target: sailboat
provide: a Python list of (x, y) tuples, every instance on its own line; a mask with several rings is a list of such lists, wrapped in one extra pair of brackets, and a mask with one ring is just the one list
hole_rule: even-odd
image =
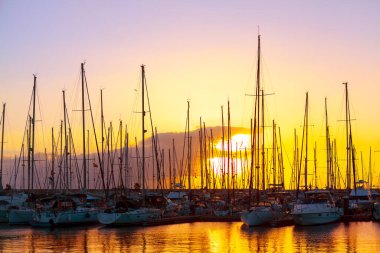
[[(333, 198), (328, 190), (324, 190), (322, 191), (317, 188), (313, 190), (308, 190), (308, 181), (307, 177), (308, 173), (307, 167), (308, 161), (308, 93), (306, 93), (306, 100), (305, 111), (304, 124), (305, 148), (304, 173), (305, 185), (305, 197), (303, 200), (296, 203), (291, 211), (291, 213), (293, 220), (296, 225), (316, 225), (329, 223), (337, 221), (341, 218), (341, 209), (337, 207)], [(300, 178), (301, 173), (300, 170), (298, 174), (297, 189), (297, 198), (298, 198)], [(303, 152), (301, 148), (301, 157)], [(302, 156), (300, 161), (302, 165)]]
[[(37, 209), (33, 216), (32, 225), (37, 227), (42, 226), (66, 226), (80, 224), (86, 224), (97, 223), (97, 216), (99, 212), (99, 209), (89, 204), (89, 196), (83, 193), (80, 198), (68, 194), (58, 195), (51, 199), (51, 204), (42, 209)], [(84, 106), (85, 88), (87, 85), (84, 68), (84, 63), (81, 63), (82, 95), (82, 122), (83, 132), (82, 136), (83, 142), (83, 191), (87, 189), (86, 183), (87, 184), (86, 148), (85, 135), (85, 110)], [(67, 160), (68, 148), (66, 130), (66, 124), (67, 110), (65, 100), (65, 93), (63, 92), (64, 113), (65, 131), (65, 160), (66, 158), (65, 166), (67, 166)], [(66, 186), (68, 191), (69, 184), (68, 181), (68, 176), (66, 176)], [(66, 167), (66, 173), (68, 171)]]
[(162, 214), (161, 210), (157, 208), (150, 208), (145, 206), (145, 141), (145, 112), (146, 114), (144, 101), (145, 97), (144, 92), (146, 88), (145, 81), (145, 72), (144, 65), (141, 66), (142, 74), (142, 197), (142, 206), (138, 207), (134, 207), (129, 205), (119, 206), (116, 205), (112, 208), (107, 209), (102, 212), (98, 213), (98, 220), (101, 224), (109, 226), (118, 226), (139, 225), (143, 224), (152, 220), (155, 220), (160, 218)]
[[(260, 202), (260, 182), (259, 178), (260, 170), (260, 130), (260, 113), (261, 113), (262, 127), (264, 131), (264, 127), (263, 102), (264, 93), (260, 86), (260, 55), (261, 51), (260, 42), (260, 35), (258, 35), (258, 48), (257, 71), (257, 77), (255, 110), (255, 114), (253, 135), (252, 154), (251, 170), (255, 169), (253, 168), (253, 158), (256, 162), (255, 168), (257, 169), (256, 174), (256, 204), (252, 206), (247, 210), (240, 212), (240, 218), (243, 223), (249, 226), (255, 226), (267, 224), (271, 222), (280, 216), (282, 212), (282, 206), (280, 205), (268, 202)], [(262, 160), (261, 170), (262, 182), (262, 189), (265, 190), (265, 168), (264, 163), (265, 159), (264, 146), (264, 133), (262, 133)], [(250, 191), (253, 185), (252, 184), (252, 178), (251, 176)], [(253, 150), (256, 147), (257, 155)], [(260, 106), (262, 106), (262, 113), (260, 110)]]

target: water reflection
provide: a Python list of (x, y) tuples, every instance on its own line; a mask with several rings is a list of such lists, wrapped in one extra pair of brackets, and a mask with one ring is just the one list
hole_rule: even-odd
[(107, 228), (97, 226), (89, 227), (61, 228), (52, 230), (48, 229), (34, 229), (27, 227), (18, 227), (0, 226), (0, 252), (179, 252), (183, 253), (188, 252), (377, 252), (380, 247), (380, 241), (378, 237), (380, 233), (380, 223), (368, 222), (360, 222), (347, 224), (339, 223), (321, 226), (303, 227), (296, 227), (292, 226), (277, 228), (258, 227), (252, 228), (247, 227), (238, 222), (232, 223), (199, 223), (172, 225), (155, 227)]

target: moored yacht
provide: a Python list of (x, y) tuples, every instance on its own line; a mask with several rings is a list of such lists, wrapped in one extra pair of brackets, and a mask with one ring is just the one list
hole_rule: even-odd
[(301, 203), (296, 203), (292, 209), (291, 213), (293, 220), (296, 225), (315, 225), (331, 223), (337, 221), (341, 218), (342, 213), (341, 209), (337, 207), (329, 191), (325, 190), (317, 190), (309, 191), (305, 192), (305, 200)]
[(268, 203), (260, 203), (253, 206), (248, 210), (242, 211), (240, 214), (241, 221), (245, 224), (249, 226), (256, 226), (268, 224), (280, 216), (281, 216), (282, 212), (282, 206), (280, 205)]
[(374, 201), (371, 190), (366, 186), (367, 184), (368, 183), (363, 180), (359, 180), (356, 184), (356, 189), (351, 190), (349, 197), (349, 210), (350, 214), (370, 214), (374, 206)]
[(99, 208), (92, 206), (88, 206), (86, 195), (82, 194), (80, 195), (85, 195), (79, 198), (72, 196), (57, 196), (44, 202), (50, 202), (51, 204), (49, 208), (45, 208), (41, 206), (37, 208), (34, 214), (32, 222), (31, 221), (32, 226), (41, 227), (68, 226), (83, 224), (88, 224), (97, 223), (97, 216), (99, 212)]

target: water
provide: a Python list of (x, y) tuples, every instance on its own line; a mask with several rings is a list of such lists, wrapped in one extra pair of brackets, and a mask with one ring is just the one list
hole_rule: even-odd
[(269, 228), (265, 227), (249, 228), (243, 226), (241, 222), (223, 223), (212, 222), (208, 223), (198, 223), (148, 227), (122, 228), (107, 228), (99, 226), (49, 229), (36, 229), (28, 227), (18, 227), (0, 226), (0, 252), (178, 252), (182, 253), (191, 252), (317, 252), (380, 252), (380, 223), (373, 222), (339, 223), (321, 226), (303, 227), (297, 227), (291, 226), (279, 228)]

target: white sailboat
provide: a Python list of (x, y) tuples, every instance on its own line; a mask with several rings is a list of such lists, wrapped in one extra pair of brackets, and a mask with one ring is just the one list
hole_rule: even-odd
[(301, 203), (296, 203), (294, 207), (291, 212), (293, 220), (296, 225), (315, 225), (331, 223), (337, 221), (341, 218), (342, 214), (342, 210), (336, 206), (335, 202), (332, 197), (329, 191), (323, 190), (323, 191), (316, 189), (317, 190), (309, 191), (305, 192), (305, 200)]
[[(255, 155), (255, 161), (257, 161), (256, 168), (258, 170), (257, 177), (256, 194), (257, 192), (256, 201), (258, 202), (247, 210), (240, 212), (240, 218), (243, 223), (249, 226), (255, 226), (267, 224), (271, 222), (282, 214), (282, 206), (276, 204), (260, 202), (260, 194), (259, 190), (260, 186), (259, 179), (259, 174), (261, 174), (262, 179), (262, 189), (265, 190), (265, 171), (264, 160), (265, 162), (264, 153), (264, 139), (262, 139), (262, 144), (260, 144), (260, 138), (264, 138), (264, 111), (261, 112), (260, 107), (263, 103), (264, 97), (264, 93), (260, 86), (260, 60), (261, 50), (260, 39), (260, 35), (258, 35), (258, 47), (257, 70), (256, 98), (255, 105), (255, 121), (254, 125), (255, 127), (254, 131), (255, 135), (254, 137), (257, 154), (252, 149), (252, 160)], [(262, 155), (261, 161), (262, 163), (260, 169), (260, 148), (262, 148), (261, 156)], [(260, 131), (260, 123), (263, 129)], [(250, 196), (251, 192), (252, 187), (250, 187)], [(261, 124), (260, 121), (260, 115), (261, 117)], [(259, 171), (261, 168), (261, 173)]]
[(118, 226), (139, 225), (152, 220), (160, 218), (162, 214), (161, 210), (157, 208), (149, 208), (145, 206), (145, 131), (146, 133), (145, 124), (145, 108), (144, 101), (145, 97), (144, 93), (146, 88), (145, 81), (145, 72), (144, 65), (141, 66), (142, 74), (142, 160), (142, 206), (137, 208), (115, 208), (108, 209), (98, 214), (98, 221), (102, 224), (110, 226)]
[(87, 198), (82, 196), (81, 197), (67, 196), (62, 195), (51, 198), (44, 201), (46, 203), (50, 203), (50, 207), (44, 208), (42, 205), (40, 208), (36, 208), (31, 225), (37, 227), (69, 226), (74, 225), (85, 224), (98, 223), (97, 216), (100, 210), (96, 207), (87, 205)]

